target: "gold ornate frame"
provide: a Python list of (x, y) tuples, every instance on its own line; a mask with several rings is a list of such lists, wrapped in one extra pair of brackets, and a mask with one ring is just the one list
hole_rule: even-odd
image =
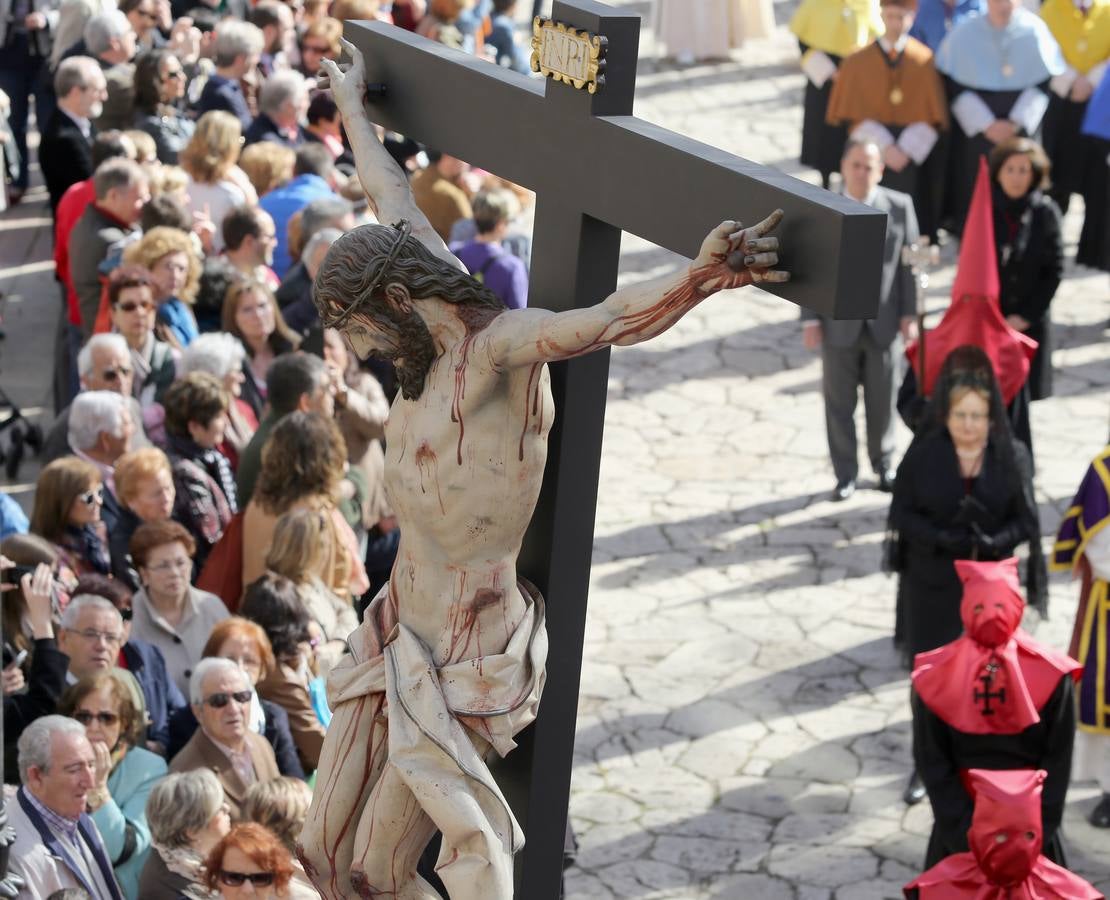
[[(605, 54), (608, 42), (606, 37), (597, 35), (536, 16), (533, 21), (532, 50), (530, 64), (533, 71), (562, 82), (580, 90), (585, 88), (591, 95), (604, 87)], [(554, 32), (568, 39), (582, 44), (587, 58), (586, 71), (586, 78), (578, 79), (572, 74), (542, 65), (543, 48), (545, 37), (549, 32)]]

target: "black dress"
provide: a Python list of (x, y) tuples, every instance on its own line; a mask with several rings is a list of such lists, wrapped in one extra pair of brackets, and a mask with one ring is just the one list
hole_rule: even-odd
[(916, 769), (927, 789), (935, 820), (928, 847), (925, 865), (926, 870), (950, 854), (968, 851), (967, 832), (971, 824), (973, 803), (960, 778), (960, 771), (973, 768), (994, 770), (1017, 769), (1044, 769), (1047, 773), (1042, 796), (1042, 811), (1044, 834), (1044, 856), (1066, 867), (1063, 844), (1059, 833), (1069, 781), (1076, 720), (1071, 676), (1063, 675), (1054, 691), (1039, 713), (1040, 721), (1019, 733), (1009, 735), (965, 733), (954, 729), (929, 709), (915, 692), (912, 696), (913, 720), (913, 746)]
[[(800, 156), (801, 163), (821, 172), (823, 184), (827, 189), (831, 173), (839, 171), (841, 158), (848, 134), (847, 125), (832, 125), (827, 122), (826, 117), (834, 79), (830, 77), (820, 89), (807, 79), (804, 92), (802, 142)], [(830, 60), (839, 68), (842, 57), (827, 52)], [(799, 42), (801, 53), (805, 54), (809, 48), (806, 44)]]
[[(1029, 540), (1031, 479), (1028, 451), (1016, 441), (1012, 444), (1015, 460), (1004, 459), (1004, 451), (993, 437), (988, 442), (982, 466), (969, 491), (960, 473), (957, 455), (947, 429), (942, 427), (915, 439), (898, 469), (891, 508), (891, 525), (898, 533), (906, 619), (906, 649), (915, 654), (935, 649), (958, 638), (963, 630), (959, 609), (963, 590), (952, 561), (958, 558), (990, 560), (1009, 558), (1016, 546)], [(972, 534), (972, 522), (995, 541), (994, 548), (981, 547)], [(942, 533), (952, 530), (963, 536), (959, 546), (942, 548)]]
[(1032, 401), (1043, 399), (1052, 395), (1052, 353), (1053, 339), (1049, 308), (1063, 275), (1063, 246), (1060, 212), (1054, 200), (1036, 190), (1017, 202), (1007, 198), (997, 186), (994, 191), (994, 227), (1001, 288), (1000, 305), (1003, 316), (1017, 314), (1031, 323), (1024, 333), (1039, 343), (1038, 350), (1032, 361), (1028, 382)]

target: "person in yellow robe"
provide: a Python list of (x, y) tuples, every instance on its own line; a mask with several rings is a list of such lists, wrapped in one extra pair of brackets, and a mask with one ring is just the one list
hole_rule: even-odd
[(913, 196), (920, 232), (935, 239), (940, 211), (943, 159), (938, 139), (948, 124), (947, 104), (942, 81), (933, 64), (933, 53), (926, 45), (909, 36), (917, 5), (916, 0), (882, 0), (881, 15), (886, 31), (879, 39), (845, 59), (831, 90), (826, 122), (835, 126), (847, 126), (851, 138), (873, 140), (883, 150), (885, 167), (882, 185)]
[(1062, 50), (1067, 68), (1050, 80), (1050, 100), (1043, 124), (1043, 145), (1052, 163), (1052, 186), (1050, 193), (1063, 213), (1067, 212), (1073, 193), (1084, 197), (1085, 216), (1076, 255), (1076, 262), (1095, 268), (1104, 268), (1103, 248), (1109, 238), (1110, 220), (1106, 207), (1108, 172), (1105, 141), (1081, 133), (1081, 126), (1091, 97), (1103, 78), (1110, 60), (1110, 0), (1045, 0), (1040, 13)]
[(801, 67), (806, 77), (801, 162), (820, 171), (823, 186), (828, 188), (831, 172), (839, 171), (840, 159), (846, 139), (846, 127), (830, 125), (826, 119), (829, 97), (842, 60), (868, 44), (883, 31), (876, 0), (803, 0), (788, 26), (799, 42), (802, 53)]

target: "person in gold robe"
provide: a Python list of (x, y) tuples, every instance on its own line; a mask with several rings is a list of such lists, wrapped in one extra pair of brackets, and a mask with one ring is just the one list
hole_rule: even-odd
[(829, 98), (842, 60), (871, 42), (883, 29), (875, 0), (803, 0), (788, 26), (797, 38), (802, 52), (801, 67), (806, 79), (802, 144), (800, 159), (803, 164), (816, 169), (821, 173), (823, 187), (828, 188), (831, 173), (839, 171), (840, 160), (846, 140), (846, 129), (842, 126), (829, 124), (826, 119)]
[(1067, 212), (1073, 193), (1084, 197), (1085, 215), (1076, 255), (1076, 262), (1095, 268), (1105, 268), (1103, 249), (1107, 243), (1110, 217), (1107, 212), (1108, 174), (1106, 142), (1096, 137), (1082, 134), (1081, 127), (1090, 99), (1110, 64), (1110, 0), (1045, 0), (1040, 13), (1062, 50), (1067, 67), (1063, 73), (1051, 78), (1049, 103), (1043, 126), (1043, 145), (1052, 163), (1052, 186), (1050, 194), (1063, 213)]
[(933, 54), (926, 45), (909, 36), (917, 5), (916, 0), (882, 0), (881, 15), (885, 28), (883, 36), (844, 60), (832, 88), (827, 115), (829, 125), (847, 127), (851, 138), (873, 140), (882, 149), (885, 167), (882, 185), (909, 194), (913, 199), (921, 233), (935, 238), (940, 210), (943, 163), (942, 146), (937, 143), (942, 131), (948, 127), (948, 116), (943, 84), (933, 64)]

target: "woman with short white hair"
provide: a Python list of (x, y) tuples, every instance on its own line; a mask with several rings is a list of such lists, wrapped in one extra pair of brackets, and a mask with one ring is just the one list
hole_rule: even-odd
[(213, 332), (200, 335), (185, 350), (182, 362), (182, 376), (194, 372), (206, 372), (220, 379), (224, 388), (233, 397), (227, 411), (228, 423), (223, 441), (217, 448), (229, 461), (233, 470), (237, 470), (239, 455), (250, 441), (258, 427), (258, 420), (252, 408), (242, 397), (242, 389), (245, 379), (243, 366), (246, 359), (246, 351), (242, 343), (233, 335), (223, 332)]
[(147, 801), (146, 815), (151, 834), (153, 851), (148, 856), (139, 881), (139, 896), (146, 900), (176, 900), (183, 896), (192, 900), (207, 900), (218, 897), (203, 886), (203, 863), (208, 853), (230, 829), (230, 815), (222, 787), (216, 776), (206, 768), (168, 775), (153, 788)]

